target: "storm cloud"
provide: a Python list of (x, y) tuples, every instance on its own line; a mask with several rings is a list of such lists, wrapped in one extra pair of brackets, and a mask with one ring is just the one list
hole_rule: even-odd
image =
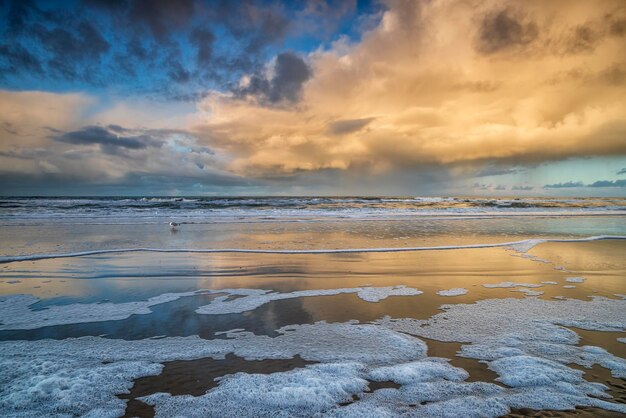
[(310, 78), (312, 74), (311, 70), (303, 58), (291, 52), (287, 52), (277, 55), (271, 78), (260, 74), (255, 74), (237, 91), (238, 95), (244, 97), (249, 95), (254, 96), (262, 103), (276, 104), (285, 101), (295, 103), (299, 98), (304, 83)]
[(360, 190), (366, 193), (447, 193), (584, 194), (624, 194), (621, 181), (626, 153), (626, 58), (626, 13), (621, 0), (576, 1), (417, 1), (385, 0), (376, 3), (317, 1), (308, 2), (193, 0), (118, 0), (78, 0), (79, 7), (66, 7), (64, 2), (16, 1), (0, 2), (0, 164), (4, 178), (67, 179), (67, 184), (159, 185), (147, 179), (170, 178), (171, 187), (205, 183), (202, 178), (231, 181), (243, 189), (306, 194), (315, 188), (329, 194)]
[[(281, 55), (280, 49), (286, 36), (291, 33), (300, 36), (316, 36), (312, 26), (305, 35), (298, 23), (302, 19), (307, 22), (312, 12), (305, 3), (284, 7), (277, 1), (249, 0), (238, 2), (219, 0), (125, 0), (116, 1), (83, 0), (76, 7), (68, 8), (52, 4), (42, 6), (39, 2), (27, 0), (9, 0), (0, 4), (0, 16), (5, 24), (0, 24), (0, 81), (19, 87), (27, 84), (35, 76), (47, 82), (60, 81), (78, 88), (114, 86), (123, 91), (154, 94), (172, 99), (196, 100), (203, 90), (213, 88), (226, 89), (235, 88), (240, 77), (247, 74), (257, 74), (272, 55), (278, 55), (276, 77), (264, 91), (268, 101), (296, 100), (301, 84), (311, 75), (308, 68), (297, 56), (287, 53)], [(326, 5), (329, 22), (342, 19), (352, 11), (341, 4)]]
[(144, 149), (149, 146), (154, 147), (159, 147), (163, 145), (163, 141), (158, 140), (147, 134), (132, 136), (127, 134), (131, 132), (114, 124), (107, 127), (95, 126), (87, 126), (75, 131), (68, 132), (52, 137), (57, 141), (63, 142), (76, 145), (100, 145), (105, 152), (112, 152), (116, 148), (122, 148), (134, 150), (139, 149)]
[[(483, 175), (516, 175), (516, 168), (577, 158), (626, 155), (624, 87), (605, 75), (625, 66), (626, 47), (617, 37), (609, 34), (596, 40), (597, 48), (586, 54), (565, 54), (564, 45), (574, 29), (589, 22), (608, 25), (606, 10), (615, 10), (616, 1), (607, 0), (600, 6), (578, 1), (576, 8), (561, 7), (564, 3), (523, 2), (504, 9), (498, 1), (481, 2), (479, 7), (467, 2), (390, 2), (376, 27), (364, 34), (360, 43), (337, 42), (332, 49), (315, 51), (306, 58), (312, 73), (302, 85), (297, 104), (268, 110), (272, 76), (252, 77), (241, 90), (261, 100), (249, 100), (245, 94), (210, 94), (203, 101), (200, 108), (210, 110), (212, 116), (198, 121), (193, 128), (217, 149), (232, 156), (230, 169), (246, 176), (286, 176), (303, 171), (364, 169), (376, 174), (388, 170), (420, 170), (435, 163), (443, 166), (459, 177), (485, 170)], [(611, 21), (620, 18), (615, 11)], [(559, 18), (560, 25), (549, 24)], [(469, 89), (458, 86), (481, 86)]]

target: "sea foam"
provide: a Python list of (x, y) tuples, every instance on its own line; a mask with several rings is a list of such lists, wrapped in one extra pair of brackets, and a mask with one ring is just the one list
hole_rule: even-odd
[[(226, 339), (204, 340), (197, 337), (150, 339), (129, 341), (90, 337), (63, 340), (9, 341), (0, 342), (2, 354), (0, 373), (0, 412), (7, 415), (53, 416), (69, 410), (78, 414), (104, 416), (103, 410), (119, 415), (124, 403), (113, 395), (127, 392), (134, 378), (158, 373), (164, 361), (204, 358), (221, 358), (230, 353), (252, 360), (300, 357), (306, 360), (324, 362), (287, 372), (259, 375), (239, 373), (219, 379), (219, 385), (200, 397), (157, 394), (144, 397), (143, 401), (155, 406), (157, 416), (249, 416), (286, 414), (292, 416), (395, 416), (407, 413), (420, 416), (467, 416), (494, 417), (507, 414), (511, 408), (571, 409), (577, 406), (592, 406), (626, 413), (626, 407), (602, 399), (609, 399), (605, 385), (585, 381), (582, 372), (567, 366), (571, 362), (587, 367), (597, 363), (609, 369), (617, 378), (626, 374), (626, 362), (598, 347), (576, 345), (580, 337), (564, 326), (613, 331), (626, 329), (626, 301), (595, 297), (590, 301), (571, 300), (552, 302), (535, 299), (504, 299), (486, 300), (473, 304), (443, 305), (444, 312), (426, 320), (385, 318), (372, 324), (360, 324), (355, 321), (333, 324), (323, 322), (307, 325), (291, 325), (277, 330), (278, 337), (261, 336), (238, 330), (226, 332)], [(465, 341), (459, 355), (485, 361), (507, 387), (485, 382), (466, 382), (468, 372), (452, 366), (444, 359), (426, 357), (428, 348), (423, 341), (408, 334), (446, 341)], [(401, 385), (400, 389), (388, 388), (367, 393), (368, 381), (388, 381)], [(91, 396), (90, 388), (97, 388), (98, 393)]]
[(426, 320), (385, 318), (376, 323), (398, 331), (443, 341), (457, 341), (469, 343), (461, 347), (460, 356), (486, 361), (489, 367), (500, 375), (498, 380), (515, 389), (506, 402), (512, 407), (519, 408), (552, 409), (568, 409), (585, 405), (626, 412), (626, 407), (598, 399), (602, 397), (607, 398), (606, 387), (602, 384), (586, 382), (581, 372), (568, 366), (571, 362), (588, 368), (596, 363), (610, 370), (614, 377), (622, 377), (626, 369), (626, 360), (615, 356), (601, 348), (590, 346), (577, 346), (580, 336), (566, 327), (603, 331), (621, 331), (626, 329), (626, 301), (595, 297), (590, 302), (571, 299), (554, 302), (534, 298), (518, 299), (497, 299), (483, 300), (473, 304), (443, 305), (444, 312)]
[(367, 302), (377, 302), (391, 296), (412, 296), (422, 294), (423, 292), (413, 288), (408, 288), (405, 286), (391, 286), (387, 287), (372, 287), (307, 290), (284, 293), (271, 292), (266, 290), (250, 290), (250, 293), (243, 297), (232, 300), (228, 300), (228, 296), (219, 297), (215, 299), (208, 305), (199, 307), (196, 312), (200, 314), (224, 314), (239, 313), (253, 310), (263, 305), (272, 301), (304, 297), (323, 296), (328, 296), (342, 294), (356, 293), (358, 297)]
[[(277, 293), (261, 289), (206, 289), (188, 292), (162, 294), (145, 300), (121, 303), (97, 303), (61, 305), (55, 305), (34, 311), (31, 306), (41, 300), (31, 295), (12, 295), (0, 297), (0, 330), (34, 329), (50, 326), (95, 322), (123, 320), (133, 315), (150, 314), (152, 306), (171, 302), (181, 298), (205, 294), (225, 293), (225, 296), (218, 296), (211, 304), (198, 308), (197, 312), (203, 314), (239, 313), (255, 309), (264, 304), (274, 300), (313, 296), (326, 296), (347, 293), (356, 293), (358, 297), (367, 302), (377, 302), (391, 296), (410, 296), (422, 294), (419, 290), (402, 286), (391, 286), (387, 287), (369, 287), (311, 290), (283, 293)], [(227, 299), (234, 294), (241, 297), (231, 301)]]
[(493, 284), (491, 283), (487, 284), (483, 284), (483, 287), (490, 288), (510, 288), (519, 287), (536, 288), (541, 287), (544, 285), (542, 284), (537, 284), (519, 283), (508, 281), (504, 281), (502, 282)]
[(150, 307), (176, 300), (182, 297), (197, 295), (197, 291), (193, 292), (173, 293), (162, 294), (144, 301), (138, 301), (122, 303), (97, 303), (50, 306), (40, 310), (32, 310), (31, 306), (41, 300), (31, 295), (12, 295), (0, 297), (0, 330), (33, 329), (49, 326), (104, 321), (122, 320), (131, 316), (151, 313)]
[(450, 297), (463, 295), (468, 293), (468, 290), (464, 288), (453, 288), (451, 289), (438, 291), (437, 294), (441, 296), (446, 296)]
[[(341, 370), (365, 367), (344, 365), (356, 362), (373, 365), (384, 365), (417, 360), (426, 356), (426, 345), (418, 339), (377, 326), (353, 323), (329, 324), (321, 322), (309, 325), (294, 325), (277, 330), (278, 336), (273, 338), (242, 332), (229, 332), (226, 340), (206, 340), (195, 337), (148, 339), (134, 341), (114, 340), (97, 337), (87, 337), (61, 340), (11, 341), (0, 342), (0, 412), (1, 416), (121, 416), (126, 402), (116, 398), (116, 394), (128, 393), (134, 379), (159, 373), (165, 361), (205, 358), (224, 358), (226, 354), (232, 353), (250, 360), (277, 358), (287, 359), (299, 355), (306, 360), (325, 362), (341, 362), (335, 374), (331, 374), (332, 366), (326, 369), (326, 374), (317, 374), (318, 382), (315, 387), (324, 387), (328, 390), (339, 381)], [(321, 398), (313, 393), (294, 389), (293, 396), (305, 399), (312, 411)], [(362, 391), (366, 382), (358, 382), (350, 373), (344, 384)], [(252, 387), (238, 385), (239, 389), (258, 395), (256, 378), (249, 378)], [(326, 405), (345, 398), (323, 396)], [(243, 394), (236, 390), (227, 395), (232, 399), (242, 399)], [(290, 388), (288, 381), (283, 381), (282, 391), (288, 395)], [(310, 385), (316, 374), (309, 374), (305, 386)], [(272, 411), (280, 413), (279, 405), (273, 404)], [(277, 385), (282, 376), (271, 375)], [(226, 384), (225, 389), (237, 388)]]

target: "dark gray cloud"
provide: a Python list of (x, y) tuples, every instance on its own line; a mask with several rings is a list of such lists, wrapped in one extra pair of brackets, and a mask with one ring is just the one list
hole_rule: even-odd
[(209, 30), (201, 28), (195, 28), (190, 35), (190, 41), (197, 49), (197, 53), (196, 58), (199, 65), (205, 65), (209, 64), (212, 57), (213, 49), (213, 44), (215, 40), (215, 35)]
[(512, 187), (512, 190), (517, 191), (530, 191), (534, 189), (534, 187), (532, 186), (517, 186), (517, 185)]
[(571, 181), (563, 183), (549, 184), (544, 186), (544, 188), (572, 188), (576, 187), (578, 188), (582, 187), (595, 188), (620, 187), (626, 187), (626, 179), (619, 179), (617, 180), (599, 180), (589, 184), (584, 184), (581, 182), (573, 182)]
[(626, 174), (626, 168), (623, 168), (617, 172), (617, 175), (622, 175)]
[(583, 183), (579, 181), (578, 182), (568, 181), (569, 182), (565, 182), (550, 184), (545, 185), (542, 187), (548, 189), (565, 188), (569, 188), (584, 187)]
[(49, 153), (49, 151), (45, 149), (15, 149), (17, 150), (0, 151), (0, 156), (25, 160), (42, 159), (46, 157)]
[(477, 48), (481, 53), (492, 54), (513, 47), (527, 44), (533, 41), (538, 35), (538, 29), (536, 23), (530, 21), (508, 9), (492, 12), (484, 17), (480, 25), (477, 42)]
[[(52, 130), (53, 134), (49, 137), (56, 141), (76, 145), (99, 145), (104, 153), (116, 155), (120, 155), (121, 150), (141, 150), (162, 148), (168, 142), (178, 151), (183, 151), (191, 157), (214, 155), (214, 151), (205, 145), (198, 145), (198, 138), (193, 134), (187, 131), (172, 129), (130, 129), (114, 124), (105, 126), (90, 125), (73, 131), (63, 132)], [(64, 157), (71, 158), (71, 154), (64, 152)], [(81, 156), (81, 151), (76, 151), (74, 155)]]
[(170, 34), (170, 32), (189, 23), (194, 14), (195, 8), (195, 2), (192, 0), (161, 0), (157, 1), (151, 0), (130, 0), (129, 15), (130, 19), (136, 22), (146, 25), (154, 36), (159, 41), (164, 41)]
[[(19, 174), (0, 171), (0, 196), (57, 196), (80, 195), (85, 196), (102, 195), (106, 196), (119, 195), (128, 195), (135, 196), (139, 194), (162, 196), (172, 194), (172, 190), (177, 190), (180, 194), (197, 195), (208, 193), (226, 194), (241, 190), (245, 191), (259, 186), (258, 182), (228, 174), (203, 172), (202, 176), (179, 176), (151, 174), (132, 172), (118, 179), (103, 178), (98, 180), (92, 179), (86, 179), (77, 175), (53, 173), (37, 174)], [(66, 187), (71, 182), (71, 188)]]
[[(283, 43), (288, 35), (316, 38), (327, 36), (313, 32), (310, 20), (313, 15), (331, 26), (355, 11), (355, 7), (347, 7), (346, 2), (319, 2), (313, 10), (308, 2), (286, 3), (276, 0), (78, 0), (79, 4), (71, 6), (63, 2), (46, 3), (29, 0), (0, 1), (0, 18), (7, 23), (0, 26), (0, 82), (19, 89), (28, 88), (34, 77), (42, 83), (64, 82), (71, 88), (113, 86), (121, 91), (136, 94), (154, 94), (177, 100), (196, 100), (208, 89), (237, 90), (238, 80), (245, 74), (261, 74), (264, 64), (283, 48)], [(309, 68), (301, 60), (287, 53), (279, 55), (276, 80), (265, 80), (258, 75), (254, 87), (265, 94), (267, 103), (296, 100), (301, 85), (309, 76)], [(304, 27), (297, 22), (307, 22)]]
[(45, 71), (39, 59), (28, 49), (26, 47), (19, 44), (11, 43), (6, 43), (4, 44), (0, 44), (0, 57), (4, 58), (4, 63), (0, 67), (6, 71), (13, 73), (25, 71), (31, 74), (38, 75), (42, 74)]
[(47, 60), (47, 68), (56, 76), (63, 78), (78, 78), (90, 80), (89, 72), (83, 71), (87, 67), (93, 67), (99, 64), (102, 56), (109, 50), (110, 44), (90, 22), (82, 21), (72, 30), (57, 28), (50, 30), (41, 28), (36, 33), (42, 46), (49, 52), (50, 56)]
[(327, 132), (333, 135), (341, 135), (353, 132), (359, 131), (370, 123), (376, 118), (371, 117), (367, 118), (339, 120), (329, 123), (327, 128)]
[(491, 165), (481, 169), (481, 170), (472, 177), (481, 177), (496, 176), (501, 175), (514, 174), (520, 171), (520, 169), (513, 167), (491, 166)]
[(626, 179), (620, 179), (612, 181), (608, 180), (603, 180), (597, 181), (586, 186), (589, 187), (596, 187), (600, 188), (607, 187), (626, 187)]
[(145, 149), (149, 147), (161, 147), (164, 142), (149, 131), (134, 135), (132, 131), (121, 127), (117, 125), (110, 125), (106, 127), (98, 126), (87, 126), (80, 129), (53, 136), (52, 139), (57, 141), (75, 145), (99, 145), (104, 153), (111, 154), (119, 154), (119, 149), (134, 150)]
[(238, 95), (242, 97), (248, 95), (256, 96), (261, 102), (265, 102), (269, 104), (277, 104), (285, 101), (290, 102), (294, 102), (298, 100), (303, 84), (312, 77), (312, 72), (305, 60), (293, 52), (285, 52), (277, 55), (273, 76), (268, 78), (260, 73), (258, 73), (251, 77), (248, 85), (238, 90)]

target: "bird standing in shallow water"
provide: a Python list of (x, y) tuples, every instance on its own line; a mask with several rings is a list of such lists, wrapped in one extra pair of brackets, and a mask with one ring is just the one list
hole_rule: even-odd
[(169, 225), (171, 229), (175, 229), (181, 224), (174, 222), (169, 222)]

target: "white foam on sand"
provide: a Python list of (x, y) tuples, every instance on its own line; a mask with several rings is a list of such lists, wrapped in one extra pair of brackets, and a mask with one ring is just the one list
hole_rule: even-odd
[(527, 296), (539, 296), (544, 294), (544, 292), (542, 291), (534, 291), (529, 289), (525, 289), (524, 288), (520, 289), (515, 289), (511, 291), (514, 292), (519, 292), (523, 293)]
[(49, 326), (125, 319), (132, 315), (152, 313), (149, 307), (177, 300), (182, 297), (195, 295), (199, 292), (185, 292), (183, 293), (168, 293), (153, 297), (147, 300), (122, 303), (99, 303), (58, 305), (50, 306), (40, 310), (32, 310), (31, 306), (41, 300), (39, 298), (29, 295), (12, 295), (0, 297), (0, 330), (33, 329)]
[(622, 343), (626, 344), (626, 338), (617, 338), (617, 341)]
[(437, 294), (441, 296), (445, 296), (450, 297), (464, 295), (468, 293), (468, 290), (464, 288), (453, 288), (451, 289), (438, 291)]
[(422, 294), (423, 292), (413, 288), (409, 288), (400, 284), (399, 286), (379, 287), (368, 287), (360, 288), (357, 292), (357, 296), (363, 300), (370, 302), (378, 302), (385, 299), (390, 296), (412, 296)]
[[(425, 359), (391, 366), (375, 367), (358, 363), (334, 363), (308, 366), (302, 369), (268, 375), (249, 375), (241, 373), (224, 377), (218, 387), (199, 397), (157, 394), (141, 398), (145, 402), (155, 406), (157, 417), (180, 415), (188, 417), (221, 416), (253, 417), (274, 415), (303, 417), (308, 416), (397, 416), (403, 412), (411, 412), (412, 416), (457, 416), (463, 412), (478, 413), (482, 416), (497, 416), (493, 414), (485, 414), (485, 408), (472, 411), (471, 394), (490, 395), (499, 393), (503, 390), (494, 384), (462, 382), (469, 376), (466, 371), (452, 366), (442, 359)], [(371, 393), (365, 393), (369, 380), (380, 381), (391, 380), (402, 385), (402, 389), (381, 389)], [(508, 413), (506, 405), (501, 404), (497, 412)], [(339, 403), (348, 403), (353, 401), (355, 395), (360, 399), (346, 406), (338, 406)], [(427, 405), (419, 405), (422, 400), (432, 402)]]
[(573, 289), (577, 287), (573, 285), (572, 285), (564, 285), (563, 288), (566, 289)]
[[(294, 325), (277, 330), (279, 336), (273, 338), (242, 332), (229, 332), (226, 340), (204, 340), (197, 337), (147, 339), (134, 341), (114, 340), (97, 337), (87, 337), (63, 340), (5, 341), (0, 343), (0, 415), (39, 416), (121, 416), (126, 402), (116, 398), (115, 394), (127, 393), (136, 377), (159, 374), (161, 367), (160, 362), (201, 358), (222, 358), (230, 352), (250, 360), (274, 358), (287, 359), (299, 354), (305, 360), (344, 363), (333, 373), (332, 368), (324, 369), (326, 374), (318, 374), (317, 387), (332, 387), (340, 376), (340, 372), (364, 366), (344, 366), (354, 362), (372, 365), (384, 365), (418, 360), (426, 355), (426, 345), (421, 340), (377, 326), (353, 323), (328, 324), (323, 322), (309, 325)], [(291, 397), (282, 399), (286, 404), (303, 394), (304, 403), (313, 409), (322, 397), (310, 392), (294, 390)], [(361, 390), (363, 383), (350, 376), (344, 383), (348, 387)], [(241, 399), (243, 395), (232, 386), (225, 386), (231, 399)], [(251, 378), (252, 387), (240, 386), (243, 391), (258, 395), (255, 378)], [(286, 395), (290, 393), (289, 381), (282, 381), (282, 388)], [(309, 374), (303, 385), (310, 385), (315, 374)], [(275, 413), (280, 411), (279, 405), (269, 405)], [(281, 376), (271, 375), (277, 384), (281, 382)], [(331, 402), (324, 396), (326, 405)]]
[[(277, 330), (278, 337), (260, 336), (238, 330), (225, 332), (227, 339), (205, 340), (195, 337), (164, 338), (129, 341), (90, 337), (63, 340), (9, 341), (0, 342), (0, 411), (1, 415), (51, 416), (71, 413), (94, 416), (118, 416), (125, 404), (113, 395), (127, 392), (136, 377), (158, 374), (164, 361), (223, 357), (230, 352), (250, 360), (288, 358), (299, 354), (304, 360), (323, 362), (287, 372), (262, 375), (239, 373), (221, 378), (218, 386), (197, 397), (156, 394), (145, 397), (144, 401), (155, 406), (157, 416), (250, 416), (267, 415), (312, 416), (396, 416), (407, 413), (419, 416), (469, 416), (492, 417), (504, 415), (512, 408), (567, 409), (585, 405), (626, 412), (626, 406), (602, 400), (608, 398), (605, 385), (585, 381), (582, 373), (566, 365), (572, 362), (587, 367), (598, 363), (619, 377), (626, 375), (626, 362), (597, 347), (579, 347), (577, 334), (563, 326), (615, 331), (626, 329), (626, 301), (596, 297), (589, 301), (571, 300), (552, 302), (532, 298), (484, 300), (474, 304), (443, 305), (443, 312), (427, 320), (385, 318), (373, 324), (345, 323), (331, 324), (291, 325)], [(470, 343), (462, 346), (460, 355), (485, 361), (507, 387), (484, 382), (466, 382), (468, 372), (452, 366), (445, 359), (427, 358), (426, 343), (408, 334), (446, 341)], [(380, 381), (391, 380), (402, 386), (398, 389), (388, 388), (366, 393), (367, 380)], [(352, 401), (356, 395), (359, 399), (348, 405), (339, 404)]]
[(384, 381), (389, 380), (402, 385), (400, 389), (385, 388), (361, 395), (360, 400), (342, 408), (337, 408), (326, 414), (327, 416), (354, 417), (389, 417), (404, 416), (429, 417), (494, 417), (507, 414), (510, 410), (507, 403), (499, 400), (499, 396), (506, 393), (506, 389), (492, 383), (478, 382), (463, 382), (469, 376), (465, 370), (449, 365), (445, 359), (429, 358), (420, 361), (373, 369), (369, 374), (369, 379), (376, 381)]
[(556, 285), (559, 283), (555, 281), (543, 281), (540, 283), (545, 284), (552, 285)]
[(120, 361), (108, 364), (72, 357), (60, 352), (49, 355), (43, 355), (37, 352), (36, 347), (34, 352), (23, 360), (3, 355), (0, 361), (0, 414), (5, 417), (66, 417), (79, 416), (102, 417), (118, 417), (123, 415), (127, 403), (114, 395), (128, 393), (133, 384), (133, 379), (146, 376), (159, 374), (163, 366), (160, 364), (142, 361)]
[(442, 305), (443, 312), (427, 320), (385, 318), (375, 323), (398, 331), (443, 341), (456, 341), (469, 343), (461, 348), (460, 356), (486, 361), (489, 367), (500, 375), (498, 380), (513, 388), (501, 401), (514, 408), (553, 409), (562, 410), (587, 405), (626, 413), (626, 406), (604, 401), (597, 398), (608, 398), (605, 385), (584, 381), (584, 373), (567, 366), (572, 363), (588, 368), (596, 363), (610, 370), (614, 377), (623, 377), (626, 373), (626, 360), (615, 356), (600, 347), (578, 346), (579, 336), (567, 327), (604, 331), (626, 331), (626, 301), (595, 297), (590, 301), (567, 299), (559, 302), (547, 301), (535, 298), (482, 300), (474, 304)]
[(566, 282), (575, 283), (582, 283), (586, 280), (585, 279), (584, 277), (569, 277), (565, 279)]
[[(253, 310), (263, 305), (272, 301), (304, 297), (325, 296), (344, 294), (356, 293), (359, 298), (368, 302), (377, 302), (391, 296), (412, 296), (422, 294), (423, 292), (413, 288), (408, 288), (405, 286), (390, 286), (388, 287), (372, 287), (350, 288), (307, 290), (284, 293), (272, 292), (268, 290), (260, 290), (250, 289), (250, 293), (242, 297), (232, 300), (228, 300), (228, 296), (218, 297), (209, 304), (198, 308), (196, 312), (200, 314), (211, 314), (209, 315), (240, 313)], [(235, 291), (233, 289), (228, 289), (227, 292)]]
[(187, 417), (248, 417), (269, 416), (298, 417), (313, 416), (334, 408), (340, 403), (352, 401), (352, 396), (363, 392), (367, 387), (368, 382), (364, 379), (365, 375), (364, 366), (358, 363), (333, 363), (309, 366), (305, 368), (286, 372), (267, 374), (251, 374), (239, 373), (222, 378), (218, 387), (201, 396), (173, 396), (164, 392), (140, 398), (144, 402), (155, 406), (157, 417), (170, 417), (174, 416)]
[[(196, 312), (204, 314), (231, 313), (239, 313), (254, 309), (273, 300), (311, 296), (325, 296), (346, 293), (356, 293), (358, 297), (369, 302), (377, 302), (391, 296), (411, 296), (423, 293), (419, 290), (402, 286), (391, 286), (387, 287), (371, 287), (332, 289), (311, 290), (287, 293), (274, 293), (269, 290), (257, 289), (224, 289), (212, 290), (208, 289), (188, 292), (162, 294), (143, 301), (137, 301), (121, 303), (98, 303), (59, 305), (54, 305), (38, 310), (33, 310), (31, 306), (40, 301), (39, 298), (29, 295), (11, 295), (0, 297), (0, 330), (34, 329), (50, 326), (107, 321), (113, 321), (126, 319), (132, 315), (150, 314), (152, 306), (174, 301), (181, 298), (203, 294), (225, 293), (227, 295), (218, 297), (211, 304), (199, 308)], [(242, 296), (232, 301), (226, 300), (232, 295)]]
[(490, 288), (508, 288), (521, 287), (534, 288), (543, 287), (543, 284), (538, 284), (518, 283), (509, 281), (506, 281), (502, 282), (493, 284), (491, 283), (487, 284), (483, 284), (483, 287)]
[(533, 261), (547, 264), (551, 264), (552, 263), (548, 260), (540, 258), (530, 254), (524, 253), (522, 253), (518, 255), (512, 255), (517, 256), (523, 258), (532, 260)]
[[(276, 415), (280, 416), (381, 417), (393, 417), (403, 415), (426, 417), (458, 416), (471, 417), (494, 417), (506, 415), (512, 407), (519, 408), (530, 407), (538, 409), (573, 409), (573, 405), (594, 406), (624, 412), (624, 406), (599, 399), (608, 397), (602, 385), (582, 382), (582, 372), (549, 360), (526, 356), (502, 357), (492, 362), (493, 368), (508, 378), (509, 389), (487, 382), (465, 382), (469, 375), (465, 370), (452, 366), (444, 359), (428, 358), (410, 362), (378, 367), (360, 363), (333, 363), (314, 365), (286, 372), (266, 375), (238, 373), (221, 378), (218, 387), (201, 396), (174, 396), (160, 392), (140, 399), (155, 407), (157, 417), (180, 416), (192, 417), (219, 416), (250, 417)], [(398, 389), (388, 388), (365, 393), (368, 381), (392, 381), (402, 386)], [(345, 407), (339, 403), (349, 403)]]

